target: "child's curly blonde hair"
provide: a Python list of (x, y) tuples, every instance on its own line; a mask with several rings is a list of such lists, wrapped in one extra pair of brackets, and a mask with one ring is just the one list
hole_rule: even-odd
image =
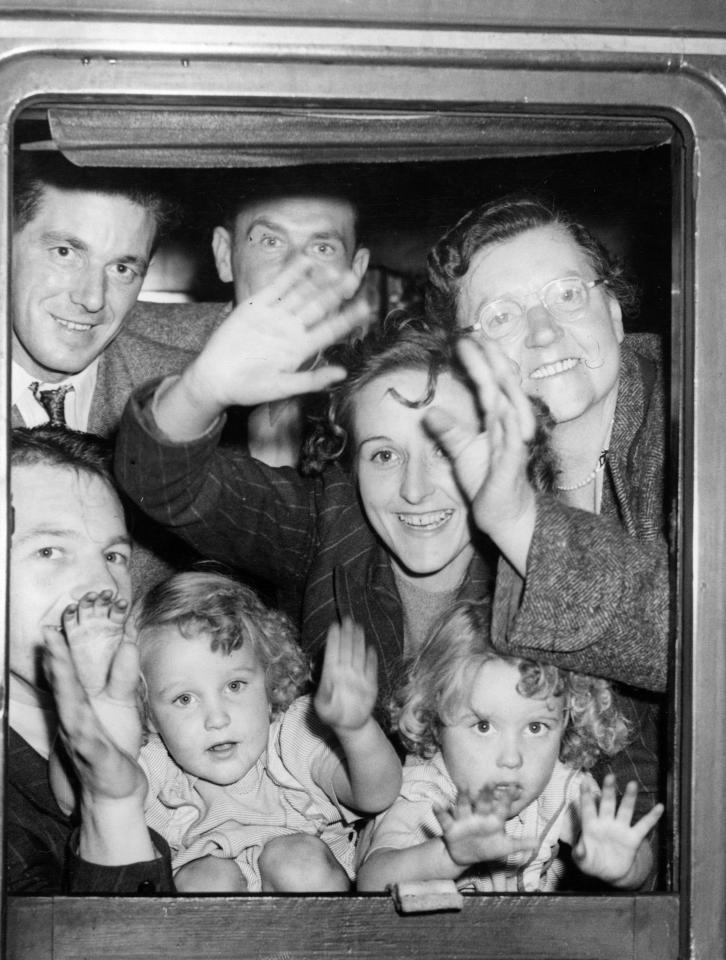
[(521, 695), (542, 700), (560, 696), (564, 697), (568, 716), (560, 751), (562, 761), (578, 768), (590, 769), (602, 754), (613, 755), (626, 745), (630, 733), (627, 722), (615, 704), (610, 684), (607, 680), (573, 672), (549, 664), (522, 658), (502, 656), (489, 645), (491, 606), (486, 602), (461, 601), (453, 606), (441, 620), (417, 655), (409, 662), (406, 681), (401, 685), (391, 704), (392, 721), (408, 750), (424, 758), (430, 757), (439, 749), (442, 726), (457, 722), (466, 707), (474, 678), (482, 664), (495, 658), (518, 666), (522, 676), (517, 688)]
[[(135, 604), (132, 616), (137, 631), (143, 672), (144, 659), (154, 647), (156, 631), (161, 627), (174, 626), (184, 637), (193, 638), (201, 634), (208, 637), (212, 651), (228, 654), (246, 644), (250, 646), (265, 674), (266, 689), (273, 716), (285, 711), (307, 686), (310, 676), (309, 665), (298, 644), (296, 631), (285, 615), (267, 607), (251, 589), (228, 576), (213, 572), (194, 571), (177, 574), (155, 586)], [(142, 700), (147, 699), (142, 683)]]

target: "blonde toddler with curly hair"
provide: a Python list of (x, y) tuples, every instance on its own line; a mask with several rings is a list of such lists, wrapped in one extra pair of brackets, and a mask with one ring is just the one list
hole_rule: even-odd
[(608, 681), (534, 661), (500, 656), (488, 643), (490, 608), (486, 603), (462, 601), (451, 608), (414, 659), (393, 706), (393, 721), (410, 754), (405, 763), (401, 794), (390, 809), (377, 818), (358, 876), (358, 890), (377, 890), (406, 881), (453, 879), (461, 890), (479, 892), (544, 892), (559, 889), (564, 873), (559, 844), (570, 844), (573, 862), (582, 873), (621, 889), (636, 889), (645, 882), (653, 861), (647, 837), (664, 810), (658, 803), (638, 822), (632, 823), (638, 785), (629, 782), (619, 805), (613, 776), (606, 777), (601, 792), (588, 770), (601, 755), (614, 755), (627, 744), (628, 726), (616, 707)]
[(149, 783), (146, 822), (166, 839), (172, 850), (175, 885), (182, 892), (285, 891), (289, 892), (346, 891), (354, 876), (356, 821), (386, 809), (397, 795), (401, 780), (399, 758), (372, 715), (377, 693), (376, 652), (366, 646), (362, 631), (350, 622), (330, 626), (320, 682), (314, 696), (304, 694), (310, 671), (288, 618), (263, 604), (250, 588), (217, 573), (192, 572), (179, 574), (149, 591), (134, 610), (149, 738), (140, 755)]
[[(401, 765), (394, 748), (372, 715), (377, 696), (376, 652), (366, 645), (362, 630), (349, 621), (330, 626), (321, 676), (314, 695), (307, 694), (310, 672), (290, 620), (264, 604), (254, 592), (234, 579), (211, 571), (179, 573), (155, 586), (137, 602), (127, 623), (127, 606), (115, 603), (109, 593), (89, 594), (63, 612), (63, 629), (71, 649), (86, 653), (87, 688), (104, 685), (111, 655), (122, 644), (140, 660), (140, 702), (121, 723), (115, 710), (109, 732), (120, 747), (137, 756), (147, 778), (146, 823), (170, 845), (176, 890), (183, 893), (292, 892), (347, 891), (355, 874), (357, 824), (391, 805), (401, 786)], [(51, 766), (54, 793), (64, 809), (74, 809), (74, 786), (64, 774), (60, 756), (53, 755)]]

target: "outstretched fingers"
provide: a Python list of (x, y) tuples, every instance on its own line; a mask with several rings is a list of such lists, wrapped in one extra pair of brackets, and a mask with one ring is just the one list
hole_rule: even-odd
[(347, 370), (337, 365), (317, 367), (313, 370), (300, 371), (289, 374), (280, 375), (280, 382), (286, 377), (290, 383), (289, 396), (296, 396), (304, 394), (323, 393), (335, 384), (345, 379)]
[(294, 318), (308, 333), (311, 349), (322, 349), (348, 333), (357, 326), (364, 326), (369, 312), (364, 300), (355, 301), (344, 309), (341, 305), (354, 296), (360, 282), (358, 277), (351, 271), (316, 262), (302, 254), (289, 263), (274, 280), (251, 299), (250, 305), (256, 302), (274, 312), (281, 312), (288, 318)]
[(434, 438), (452, 462), (456, 462), (462, 455), (470, 444), (477, 439), (480, 433), (467, 426), (463, 426), (450, 412), (439, 407), (431, 407), (424, 415), (423, 422), (426, 429)]
[(378, 678), (378, 658), (377, 653), (374, 647), (364, 641), (363, 646), (363, 664), (362, 671), (368, 683), (377, 686)]
[(444, 834), (448, 833), (453, 827), (456, 821), (449, 808), (436, 804), (433, 808), (434, 814)]
[(354, 333), (362, 337), (373, 322), (374, 317), (369, 305), (364, 297), (360, 296), (342, 305), (340, 297), (336, 296), (327, 312), (313, 314), (309, 320), (303, 315), (311, 352), (319, 352)]
[(81, 627), (108, 627), (109, 623), (115, 626), (124, 624), (128, 613), (128, 602), (125, 598), (115, 597), (112, 589), (106, 589), (98, 593), (90, 592), (83, 595), (79, 601), (69, 604), (62, 613), (62, 623), (67, 635)]
[(337, 623), (332, 623), (328, 628), (322, 666), (321, 678), (326, 678), (336, 670), (340, 659), (340, 650), (342, 641), (341, 636), (341, 625)]
[(343, 617), (340, 628), (340, 656), (342, 663), (356, 674), (361, 675), (365, 673), (367, 652), (364, 629), (348, 617)]
[(636, 803), (638, 795), (638, 784), (634, 781), (629, 781), (626, 787), (617, 812), (617, 818), (625, 826), (630, 826), (633, 836), (639, 841), (645, 838), (657, 823), (664, 811), (663, 803), (658, 803), (637, 822), (632, 823), (635, 812)]
[(283, 278), (290, 281), (281, 296), (274, 298), (274, 288), (280, 286), (280, 278), (273, 282), (265, 294), (273, 324), (279, 324), (278, 334), (290, 348), (294, 345), (294, 358), (286, 371), (283, 363), (275, 378), (286, 396), (323, 392), (346, 377), (345, 369), (337, 365), (319, 364), (321, 355), (330, 346), (354, 334), (363, 336), (374, 318), (365, 298), (358, 297), (347, 303), (346, 299), (355, 293), (359, 280), (352, 272), (344, 272), (322, 265), (296, 264), (290, 267)]
[(662, 803), (656, 803), (654, 807), (643, 816), (632, 828), (639, 839), (644, 839), (648, 834), (657, 824), (664, 812), (665, 808)]
[(92, 696), (101, 691), (106, 684), (111, 660), (124, 635), (124, 626), (128, 612), (128, 601), (124, 598), (115, 597), (111, 589), (98, 592), (89, 592), (83, 595), (79, 601), (68, 605), (62, 613), (61, 621), (63, 629), (79, 679), (85, 690)]
[[(323, 665), (323, 670), (327, 669), (340, 668), (350, 670), (359, 675), (366, 671), (366, 666), (370, 659), (363, 628), (348, 617), (344, 617), (340, 624), (332, 623), (328, 630)], [(375, 650), (372, 657), (375, 659)]]
[(344, 733), (358, 730), (369, 722), (377, 695), (377, 657), (367, 649), (364, 631), (349, 618), (344, 618), (341, 624), (332, 624), (328, 631), (321, 675), (314, 701), (316, 711), (320, 719), (334, 730), (339, 737)]
[(474, 385), (479, 401), (487, 419), (487, 429), (502, 418), (506, 410), (510, 407), (514, 412), (519, 433), (524, 442), (529, 442), (534, 436), (536, 423), (530, 400), (523, 391), (519, 376), (508, 359), (497, 345), (487, 341), (479, 342), (466, 337), (460, 340), (457, 347), (460, 358)]
[(601, 796), (599, 804), (599, 815), (603, 818), (612, 819), (618, 814), (620, 819), (629, 825), (634, 809), (635, 798), (637, 795), (637, 786), (632, 782), (627, 785), (623, 799), (618, 812), (618, 805), (616, 779), (613, 774), (607, 774), (603, 781)]
[(254, 297), (273, 307), (277, 302), (296, 312), (305, 309), (311, 298), (317, 299), (320, 294), (324, 303), (331, 292), (338, 301), (351, 297), (355, 292), (359, 284), (359, 279), (350, 271), (342, 270), (338, 267), (318, 262), (301, 253), (293, 259)]
[(478, 794), (473, 805), (475, 813), (483, 816), (488, 815), (494, 815), (504, 820), (509, 820), (513, 803), (517, 792), (504, 787), (495, 787), (491, 785), (485, 785)]
[(591, 783), (586, 777), (580, 785), (580, 815), (582, 834), (587, 833), (592, 824), (597, 820), (598, 812), (596, 802)]

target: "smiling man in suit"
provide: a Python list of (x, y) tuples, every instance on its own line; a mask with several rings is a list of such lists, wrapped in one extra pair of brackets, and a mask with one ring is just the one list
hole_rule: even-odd
[[(199, 351), (219, 319), (203, 312), (184, 325), (160, 322), (156, 316), (130, 316), (155, 249), (179, 216), (176, 206), (150, 185), (150, 179), (124, 170), (76, 167), (58, 154), (20, 153), (15, 163), (11, 283), (12, 346), (12, 426), (38, 426), (49, 422), (107, 437), (112, 436), (130, 392), (149, 378), (181, 370)], [(130, 516), (135, 539), (147, 548), (136, 551), (133, 570), (135, 586), (147, 586), (190, 559), (187, 551), (148, 521), (138, 523)]]
[(177, 344), (156, 337), (155, 330), (124, 329), (124, 322), (136, 301), (157, 243), (176, 216), (174, 206), (141, 180), (122, 170), (75, 167), (59, 155), (21, 154), (15, 164), (11, 284), (11, 308), (13, 333), (12, 426), (37, 426), (52, 420), (85, 432), (111, 433), (131, 389), (162, 367), (167, 371), (184, 363), (184, 354)]

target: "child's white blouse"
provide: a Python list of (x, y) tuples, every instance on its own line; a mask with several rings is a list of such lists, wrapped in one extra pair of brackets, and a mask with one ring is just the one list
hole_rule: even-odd
[(306, 696), (297, 699), (286, 712), (271, 722), (267, 748), (243, 779), (229, 786), (215, 785), (188, 775), (171, 759), (159, 737), (153, 734), (142, 749), (140, 761), (149, 782), (145, 813), (147, 824), (166, 839), (171, 849), (173, 870), (206, 854), (236, 859), (251, 893), (261, 889), (257, 860), (265, 844), (274, 837), (299, 833), (318, 836), (328, 845), (349, 876), (353, 879), (356, 834), (354, 823), (360, 816), (337, 800), (333, 785), (334, 774), (342, 762), (335, 739), (317, 719), (311, 699)]
[[(540, 796), (505, 824), (505, 833), (514, 839), (540, 837), (540, 846), (534, 854), (519, 853), (510, 855), (506, 860), (477, 864), (458, 879), (457, 885), (461, 891), (484, 892), (550, 892), (556, 890), (566, 867), (558, 857), (560, 841), (574, 846), (580, 834), (580, 791), (583, 780), (589, 781), (595, 797), (601, 792), (590, 774), (557, 761), (549, 782)], [(407, 757), (403, 772), (403, 782), (400, 795), (389, 810), (376, 818), (365, 857), (381, 849), (404, 849), (441, 835), (442, 831), (434, 812), (434, 806), (448, 808), (455, 800), (457, 791), (439, 752), (427, 760), (412, 756)]]

